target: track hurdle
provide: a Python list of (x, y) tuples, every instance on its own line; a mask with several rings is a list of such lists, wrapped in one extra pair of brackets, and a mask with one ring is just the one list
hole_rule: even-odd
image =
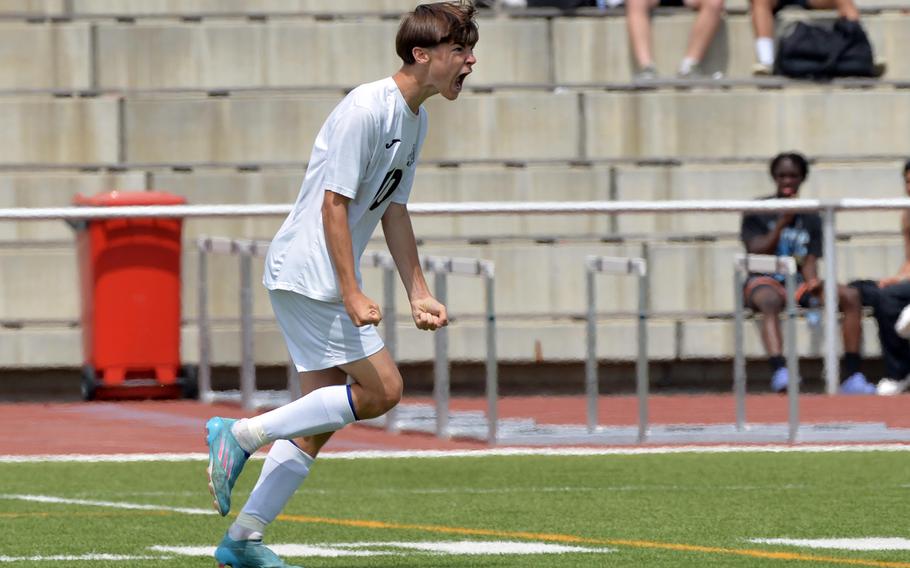
[[(423, 259), (423, 270), (434, 275), (434, 294), (439, 303), (448, 304), (447, 277), (451, 275), (483, 277), (485, 292), (485, 337), (486, 341), (485, 384), (487, 407), (487, 442), (495, 443), (498, 436), (498, 375), (496, 341), (496, 323), (494, 297), (495, 283), (495, 269), (493, 261), (463, 258), (452, 258), (428, 256)], [(433, 396), (435, 405), (436, 425), (436, 436), (443, 438), (451, 437), (449, 418), (450, 388), (448, 336), (448, 329), (444, 327), (434, 333), (434, 385)]]
[(799, 427), (799, 371), (796, 334), (797, 309), (795, 300), (797, 267), (795, 260), (791, 257), (781, 257), (770, 255), (751, 255), (737, 254), (734, 259), (734, 307), (735, 319), (734, 340), (735, 344), (734, 363), (734, 390), (736, 405), (736, 430), (743, 431), (746, 427), (745, 395), (746, 391), (746, 369), (744, 347), (744, 321), (745, 317), (744, 292), (745, 281), (750, 273), (773, 274), (784, 274), (786, 293), (786, 326), (784, 348), (789, 376), (787, 388), (788, 400), (788, 441), (795, 442)]
[[(287, 368), (287, 391), (263, 391), (257, 389), (254, 353), (253, 310), (252, 282), (253, 278), (252, 258), (264, 258), (270, 241), (261, 241), (202, 236), (197, 239), (198, 263), (197, 297), (198, 303), (199, 379), (200, 400), (210, 403), (217, 402), (239, 402), (244, 409), (253, 410), (260, 408), (278, 406), (301, 396), (298, 374), (293, 362), (289, 360)], [(211, 383), (211, 353), (212, 335), (211, 318), (209, 314), (209, 290), (208, 257), (213, 254), (239, 256), (239, 293), (241, 348), (241, 361), (239, 382), (240, 390), (213, 391)], [(379, 268), (383, 270), (383, 312), (391, 315), (393, 323), (395, 310), (394, 285), (395, 264), (391, 256), (384, 252), (368, 251), (361, 258), (361, 267)], [(394, 357), (396, 349), (395, 325), (384, 325), (384, 342)], [(387, 422), (389, 429), (395, 429), (396, 423), (393, 415)]]
[(647, 341), (648, 297), (647, 263), (643, 258), (588, 256), (585, 263), (587, 308), (586, 327), (586, 357), (585, 374), (587, 409), (587, 432), (592, 434), (598, 429), (598, 406), (599, 392), (597, 350), (597, 326), (595, 277), (597, 273), (634, 275), (638, 277), (638, 314), (637, 337), (638, 351), (636, 365), (636, 389), (639, 411), (638, 442), (645, 441), (648, 431), (648, 405), (649, 383)]

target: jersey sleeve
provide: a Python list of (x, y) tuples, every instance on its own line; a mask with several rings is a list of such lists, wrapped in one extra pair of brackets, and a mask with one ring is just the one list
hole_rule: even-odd
[(415, 178), (417, 166), (424, 141), (426, 136), (428, 123), (427, 114), (425, 110), (421, 106), (419, 133), (412, 165), (405, 170), (402, 180), (398, 188), (392, 196), (392, 202), (404, 205), (407, 204)]
[(326, 152), (324, 182), (324, 188), (353, 199), (356, 195), (361, 182), (364, 178), (378, 137), (376, 120), (368, 109), (353, 104), (337, 117), (334, 126), (326, 140)]

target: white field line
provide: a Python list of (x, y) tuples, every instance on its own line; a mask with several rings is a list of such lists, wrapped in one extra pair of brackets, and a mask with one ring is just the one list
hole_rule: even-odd
[[(460, 555), (527, 555), (581, 553), (607, 553), (615, 551), (609, 548), (572, 546), (540, 542), (493, 541), (447, 541), (425, 542), (397, 542), (360, 542), (321, 544), (270, 544), (269, 548), (281, 556), (290, 557), (339, 557), (392, 555), (399, 556), (407, 552), (419, 552), (431, 554)], [(152, 546), (150, 550), (186, 556), (213, 556), (214, 547), (184, 546)]]
[(44, 495), (0, 494), (0, 499), (56, 504), (63, 504), (104, 507), (108, 508), (134, 510), (162, 511), (180, 513), (191, 515), (215, 515), (216, 511), (209, 509), (187, 508), (162, 505), (142, 504), (108, 501), (64, 498)]
[(910, 539), (895, 537), (863, 537), (859, 538), (802, 539), (776, 538), (765, 539), (761, 538), (749, 539), (751, 543), (791, 546), (820, 549), (827, 549), (861, 551), (877, 551), (896, 550), (901, 551), (910, 550)]
[(86, 554), (84, 555), (65, 555), (31, 556), (16, 557), (8, 556), (0, 556), (0, 563), (37, 562), (41, 561), (54, 562), (87, 561), (87, 562), (108, 561), (166, 560), (170, 560), (173, 557), (161, 556), (140, 556), (105, 554)]
[[(688, 446), (624, 447), (590, 448), (580, 447), (552, 448), (502, 448), (475, 450), (424, 450), (352, 451), (326, 452), (320, 453), (319, 459), (386, 459), (431, 458), (491, 457), (512, 456), (552, 456), (559, 457), (582, 456), (625, 456), (679, 454), (777, 453), (900, 452), (910, 452), (910, 443), (886, 443), (882, 444), (796, 445), (734, 445)], [(157, 454), (59, 454), (37, 455), (0, 455), (0, 463), (97, 462), (121, 463), (161, 461), (167, 462), (184, 461), (208, 461), (208, 453), (161, 453)], [(261, 452), (252, 459), (263, 459), (265, 455)]]

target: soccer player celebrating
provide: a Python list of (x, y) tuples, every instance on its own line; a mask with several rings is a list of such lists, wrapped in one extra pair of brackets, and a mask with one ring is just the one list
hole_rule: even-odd
[(415, 324), (421, 330), (434, 330), (448, 324), (446, 308), (430, 295), (419, 261), (413, 229), (406, 206), (414, 178), (416, 162), (427, 131), (427, 114), (421, 103), (436, 93), (455, 101), (476, 61), (472, 50), (478, 39), (473, 3), (461, 1), (419, 5), (402, 19), (396, 38), (396, 50), (404, 65), (391, 77), (357, 87), (336, 106), (318, 133), (296, 204), (274, 238), (267, 254), (264, 280), (278, 322), (300, 376), (304, 397), (262, 415), (237, 421), (216, 417), (206, 423), (209, 452), (208, 477), (215, 508), (224, 516), (231, 508), (231, 491), (250, 453), (273, 441), (255, 489), (216, 550), (215, 557), (223, 568), (286, 567), (276, 554), (261, 543), (265, 527), (275, 519), (308, 474), (319, 451), (335, 431), (356, 420), (378, 417), (397, 405), (402, 393), (402, 377), (374, 327), (383, 319), (378, 305), (362, 292), (358, 261), (380, 220), (385, 238), (408, 295)]

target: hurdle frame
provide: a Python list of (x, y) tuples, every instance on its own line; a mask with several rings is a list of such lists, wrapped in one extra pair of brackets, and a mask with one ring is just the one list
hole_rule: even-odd
[[(240, 383), (239, 395), (241, 406), (247, 411), (277, 404), (283, 392), (258, 391), (256, 387), (253, 328), (252, 259), (265, 257), (270, 241), (201, 236), (196, 239), (198, 258), (197, 295), (199, 358), (199, 397), (203, 402), (232, 401), (238, 397), (235, 391), (216, 393), (211, 386), (211, 324), (208, 311), (208, 254), (225, 254), (239, 257), (239, 293), (241, 348)], [(395, 265), (391, 255), (378, 251), (366, 251), (361, 259), (361, 268), (380, 268), (384, 271), (383, 280), (383, 312), (391, 315), (392, 322), (384, 327), (384, 343), (394, 357), (397, 350), (397, 337), (394, 323), (395, 313), (394, 282)], [(289, 357), (287, 367), (287, 389), (285, 393), (292, 401), (302, 395), (296, 367)], [(396, 421), (393, 413), (387, 421), (388, 429), (396, 431)]]
[[(485, 371), (485, 391), (487, 406), (487, 441), (491, 444), (495, 444), (498, 438), (498, 372), (495, 305), (495, 264), (488, 260), (451, 257), (425, 256), (422, 260), (423, 271), (434, 274), (434, 295), (439, 302), (446, 306), (448, 297), (447, 280), (448, 275), (472, 276), (483, 278), (485, 293), (485, 334), (486, 348)], [(452, 434), (449, 427), (451, 393), (448, 330), (445, 326), (436, 330), (434, 337), (434, 377), (433, 396), (435, 408), (436, 436), (442, 438), (450, 438)]]
[(636, 392), (638, 403), (638, 442), (645, 442), (648, 432), (648, 408), (649, 382), (647, 332), (649, 286), (647, 264), (646, 258), (636, 257), (611, 257), (590, 255), (586, 258), (585, 265), (586, 296), (587, 302), (586, 325), (586, 347), (585, 378), (587, 429), (589, 434), (596, 432), (599, 426), (598, 410), (599, 392), (599, 385), (597, 351), (597, 322), (595, 277), (597, 273), (621, 275), (637, 275), (638, 281), (637, 341), (638, 346), (636, 364)]
[(749, 274), (753, 272), (764, 274), (785, 274), (786, 297), (784, 350), (789, 377), (787, 388), (788, 404), (788, 442), (796, 442), (799, 426), (799, 388), (800, 382), (796, 330), (797, 309), (795, 296), (798, 268), (794, 258), (769, 255), (745, 254), (740, 253), (734, 256), (734, 394), (736, 410), (736, 430), (741, 431), (747, 429), (745, 401), (747, 377), (744, 344), (745, 307), (744, 286)]

